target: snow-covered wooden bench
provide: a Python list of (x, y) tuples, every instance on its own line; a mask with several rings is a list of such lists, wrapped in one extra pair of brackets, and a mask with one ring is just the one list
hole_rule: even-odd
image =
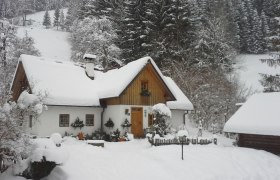
[(91, 145), (100, 147), (104, 147), (104, 140), (87, 140), (86, 143)]

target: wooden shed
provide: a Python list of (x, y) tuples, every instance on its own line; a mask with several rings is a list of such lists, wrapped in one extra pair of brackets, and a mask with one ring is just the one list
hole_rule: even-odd
[(224, 130), (225, 132), (236, 133), (238, 134), (238, 146), (258, 149), (265, 150), (272, 153), (276, 154), (280, 154), (280, 93), (265, 93), (255, 94), (248, 99), (246, 103), (229, 119), (225, 125)]

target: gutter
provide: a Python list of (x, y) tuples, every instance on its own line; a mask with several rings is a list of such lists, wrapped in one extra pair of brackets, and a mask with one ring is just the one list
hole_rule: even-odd
[(183, 124), (186, 125), (186, 115), (188, 114), (192, 111), (194, 110), (186, 110), (183, 115)]
[(102, 108), (101, 117), (101, 127), (100, 128), (101, 132), (105, 132), (102, 130), (104, 129), (103, 126), (104, 122), (103, 124), (104, 120), (104, 113), (107, 107), (107, 105), (105, 101), (100, 101), (100, 104)]
[(101, 114), (101, 129), (100, 127), (101, 131), (102, 133), (103, 131), (103, 126), (104, 116), (103, 118), (106, 107), (103, 107)]

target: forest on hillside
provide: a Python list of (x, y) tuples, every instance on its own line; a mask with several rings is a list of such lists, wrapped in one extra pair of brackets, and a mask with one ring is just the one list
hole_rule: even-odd
[[(67, 28), (71, 32), (72, 56), (72, 61), (83, 61), (82, 57), (84, 53), (96, 54), (99, 58), (96, 63), (102, 65), (107, 70), (116, 67), (120, 64), (117, 60), (121, 60), (124, 64), (145, 56), (151, 56), (166, 75), (172, 77), (179, 85), (194, 104), (196, 111), (191, 115), (196, 123), (202, 120), (204, 128), (213, 131), (220, 131), (226, 121), (236, 109), (236, 103), (244, 101), (251, 92), (239, 83), (233, 73), (234, 60), (237, 54), (243, 53), (254, 54), (260, 54), (279, 50), (279, 35), (280, 5), (279, 0), (136, 0), (70, 0), (65, 23)], [(267, 77), (263, 77), (264, 85)]]
[[(16, 25), (25, 25), (26, 15), (38, 11), (55, 9), (69, 8), (64, 21), (59, 20), (59, 13), (57, 13), (57, 22), (56, 27), (70, 32), (70, 39), (72, 46), (72, 60), (76, 62), (83, 61), (82, 57), (86, 53), (94, 54), (98, 57), (95, 63), (103, 66), (105, 70), (119, 67), (144, 56), (151, 56), (166, 76), (172, 77), (194, 104), (196, 111), (191, 115), (196, 123), (202, 121), (205, 129), (217, 132), (221, 131), (223, 126), (226, 121), (236, 109), (235, 104), (244, 101), (251, 92), (238, 82), (233, 70), (235, 56), (241, 53), (256, 54), (261, 54), (279, 50), (280, 6), (279, 0), (1, 0), (0, 5), (0, 18), (9, 20), (20, 17), (23, 22)], [(27, 36), (23, 43), (29, 46), (18, 45), (20, 41), (10, 29), (9, 48), (1, 50), (1, 68), (7, 71), (5, 81), (1, 81), (2, 86), (1, 97), (7, 97), (10, 81), (20, 53), (33, 54), (40, 54), (33, 48), (33, 39)], [(269, 75), (263, 75), (263, 85), (272, 84), (266, 80), (274, 79)], [(1, 102), (5, 102), (7, 98), (2, 98)], [(14, 54), (15, 49), (21, 52)], [(2, 44), (6, 41), (3, 37)]]

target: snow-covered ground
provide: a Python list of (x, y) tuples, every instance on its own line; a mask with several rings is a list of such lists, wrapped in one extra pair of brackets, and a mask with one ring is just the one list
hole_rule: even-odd
[[(53, 171), (46, 179), (49, 180), (77, 180), (81, 179), (85, 180), (89, 180), (93, 179), (98, 180), (127, 180), (132, 179), (136, 180), (151, 179), (171, 180), (169, 179), (181, 180), (185, 179), (192, 180), (262, 180), (278, 180), (280, 176), (280, 158), (267, 152), (250, 149), (234, 147), (224, 147), (223, 144), (218, 145), (194, 145), (184, 146), (184, 160), (181, 160), (181, 146), (174, 145), (155, 147), (151, 146), (146, 139), (115, 143), (105, 143), (105, 148), (90, 146), (84, 141), (79, 141), (73, 138), (66, 138), (61, 148), (68, 156), (68, 160), (60, 166), (57, 166)], [(2, 175), (1, 179), (17, 180), (21, 178)]]
[[(40, 52), (43, 57), (53, 58), (62, 60), (69, 61), (71, 56), (71, 47), (69, 42), (69, 38), (70, 34), (67, 32), (62, 31), (58, 30), (55, 28), (46, 29), (42, 24), (43, 18), (45, 13), (43, 10), (42, 12), (38, 12), (27, 16), (27, 20), (32, 19), (33, 24), (30, 26), (22, 27), (21, 25), (18, 29), (18, 36), (21, 37), (25, 36), (26, 32), (30, 35), (29, 36), (33, 37), (35, 42), (35, 46)], [(51, 21), (53, 22), (54, 10), (53, 11), (49, 11), (51, 17)], [(65, 15), (66, 13), (66, 9), (64, 9)]]
[(245, 87), (249, 88), (253, 91), (257, 91), (259, 92), (263, 91), (263, 88), (259, 81), (261, 78), (260, 73), (264, 73), (273, 74), (280, 73), (280, 66), (278, 67), (270, 67), (265, 63), (263, 63), (259, 60), (262, 59), (270, 58), (272, 57), (267, 54), (262, 54), (264, 55), (239, 55), (236, 59), (236, 63), (235, 68), (240, 80), (242, 84), (245, 84)]

